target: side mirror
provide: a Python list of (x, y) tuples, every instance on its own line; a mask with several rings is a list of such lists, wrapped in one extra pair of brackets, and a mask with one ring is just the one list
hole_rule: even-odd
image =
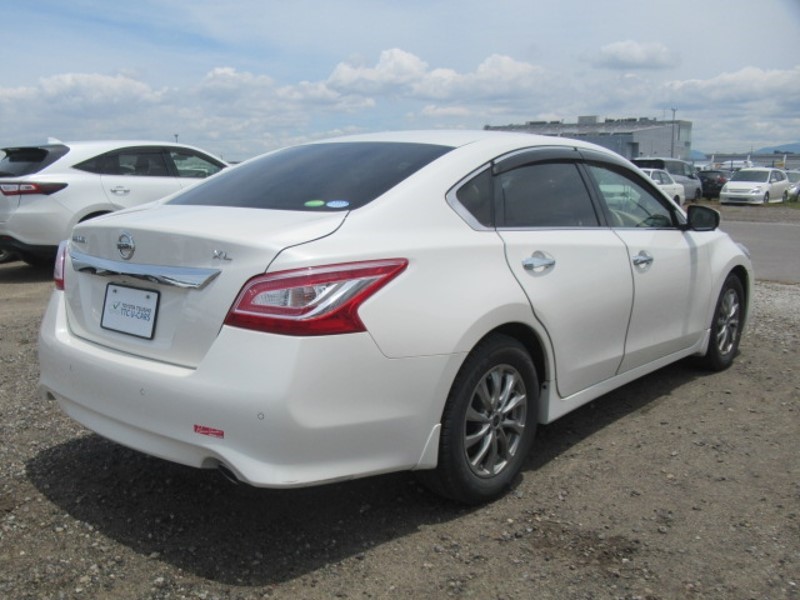
[(687, 222), (688, 228), (697, 231), (712, 231), (718, 228), (721, 220), (720, 213), (714, 209), (701, 205), (690, 205), (687, 210)]

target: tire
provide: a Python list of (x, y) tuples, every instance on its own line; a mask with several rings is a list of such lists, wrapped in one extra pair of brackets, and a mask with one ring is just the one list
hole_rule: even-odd
[(702, 199), (703, 195), (702, 191), (699, 187), (695, 192), (694, 199), (695, 202), (699, 202)]
[(727, 369), (732, 363), (737, 353), (744, 323), (744, 313), (745, 299), (742, 283), (736, 275), (729, 275), (723, 286), (716, 304), (710, 328), (710, 338), (708, 350), (702, 361), (703, 366), (711, 370), (720, 371)]
[(430, 471), (422, 471), (417, 474), (425, 485), (442, 496), (470, 505), (483, 504), (504, 494), (517, 476), (533, 442), (538, 416), (539, 387), (535, 367), (526, 349), (512, 337), (493, 333), (479, 343), (468, 356), (455, 379), (443, 411), (437, 469)]
[(53, 268), (55, 261), (55, 256), (47, 257), (29, 254), (20, 255), (21, 260), (31, 267), (38, 268)]
[(782, 202), (785, 203), (788, 201), (788, 190), (785, 190), (782, 197)]
[(11, 262), (18, 260), (20, 258), (13, 251), (2, 249), (0, 249), (0, 264)]
[(763, 201), (764, 204), (768, 204), (769, 202), (769, 192), (766, 192), (764, 196)]

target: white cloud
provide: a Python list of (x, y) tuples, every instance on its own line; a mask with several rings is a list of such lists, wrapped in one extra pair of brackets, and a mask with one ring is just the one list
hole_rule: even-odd
[(634, 69), (665, 69), (677, 66), (680, 62), (679, 57), (664, 45), (656, 42), (644, 43), (628, 40), (605, 45), (601, 48), (598, 55), (589, 60), (596, 66), (611, 69), (629, 70)]
[(426, 105), (420, 112), (421, 116), (428, 117), (439, 118), (443, 117), (452, 118), (461, 118), (474, 116), (474, 112), (470, 108), (463, 106), (448, 106)]
[(706, 80), (693, 79), (684, 81), (669, 81), (665, 86), (669, 93), (689, 104), (700, 105), (711, 103), (732, 106), (737, 104), (744, 107), (753, 102), (775, 101), (779, 103), (788, 102), (796, 106), (800, 99), (800, 65), (790, 70), (766, 70), (755, 67), (746, 67), (732, 73), (724, 73)]
[(213, 67), (188, 84), (156, 88), (141, 74), (66, 73), (41, 78), (32, 85), (0, 88), (0, 137), (3, 143), (28, 143), (54, 135), (62, 139), (133, 138), (170, 139), (177, 132), (182, 140), (238, 160), (286, 143), (316, 138), (334, 132), (419, 127), (479, 128), (486, 124), (520, 123), (529, 120), (573, 120), (579, 115), (668, 117), (670, 107), (678, 107), (678, 117), (695, 121), (694, 138), (701, 149), (703, 137), (732, 143), (746, 131), (755, 146), (786, 142), (796, 138), (800, 101), (800, 66), (784, 70), (747, 67), (706, 78), (660, 80), (657, 72), (639, 70), (616, 73), (613, 77), (596, 70), (582, 73), (556, 71), (502, 54), (489, 54), (473, 68), (460, 71), (446, 66), (432, 65), (411, 52), (394, 48), (381, 52), (372, 66), (351, 60), (335, 64), (327, 77), (316, 80), (280, 81), (267, 74), (225, 66)]
[(332, 88), (352, 93), (384, 93), (402, 88), (417, 81), (425, 76), (428, 66), (425, 62), (408, 52), (395, 48), (381, 52), (379, 59), (375, 67), (366, 67), (358, 66), (347, 63), (340, 63), (334, 69), (327, 82)]

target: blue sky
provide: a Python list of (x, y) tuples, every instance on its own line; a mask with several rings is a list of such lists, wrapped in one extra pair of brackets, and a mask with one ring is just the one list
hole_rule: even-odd
[(174, 139), (198, 146), (235, 161), (287, 144), (355, 132), (395, 129), (474, 128), (535, 120), (575, 121), (578, 116), (670, 118), (674, 107), (678, 118), (693, 121), (693, 148), (704, 152), (741, 151), (800, 141), (800, 0), (494, 0), (339, 0), (326, 2), (307, 0), (140, 0), (134, 4), (94, 0), (1, 0), (3, 58), (0, 62), (0, 146), (43, 142), (50, 136), (62, 139)]

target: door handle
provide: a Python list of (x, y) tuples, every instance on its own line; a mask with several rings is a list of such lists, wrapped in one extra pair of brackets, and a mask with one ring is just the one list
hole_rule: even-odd
[(110, 192), (116, 195), (126, 195), (130, 193), (130, 189), (123, 186), (115, 186), (117, 187), (110, 188)]
[(546, 255), (540, 251), (535, 251), (533, 255), (522, 260), (523, 268), (528, 271), (541, 272), (555, 266), (556, 262), (553, 258)]
[(655, 259), (649, 254), (646, 251), (642, 250), (634, 257), (632, 261), (635, 267), (646, 267), (652, 264)]

